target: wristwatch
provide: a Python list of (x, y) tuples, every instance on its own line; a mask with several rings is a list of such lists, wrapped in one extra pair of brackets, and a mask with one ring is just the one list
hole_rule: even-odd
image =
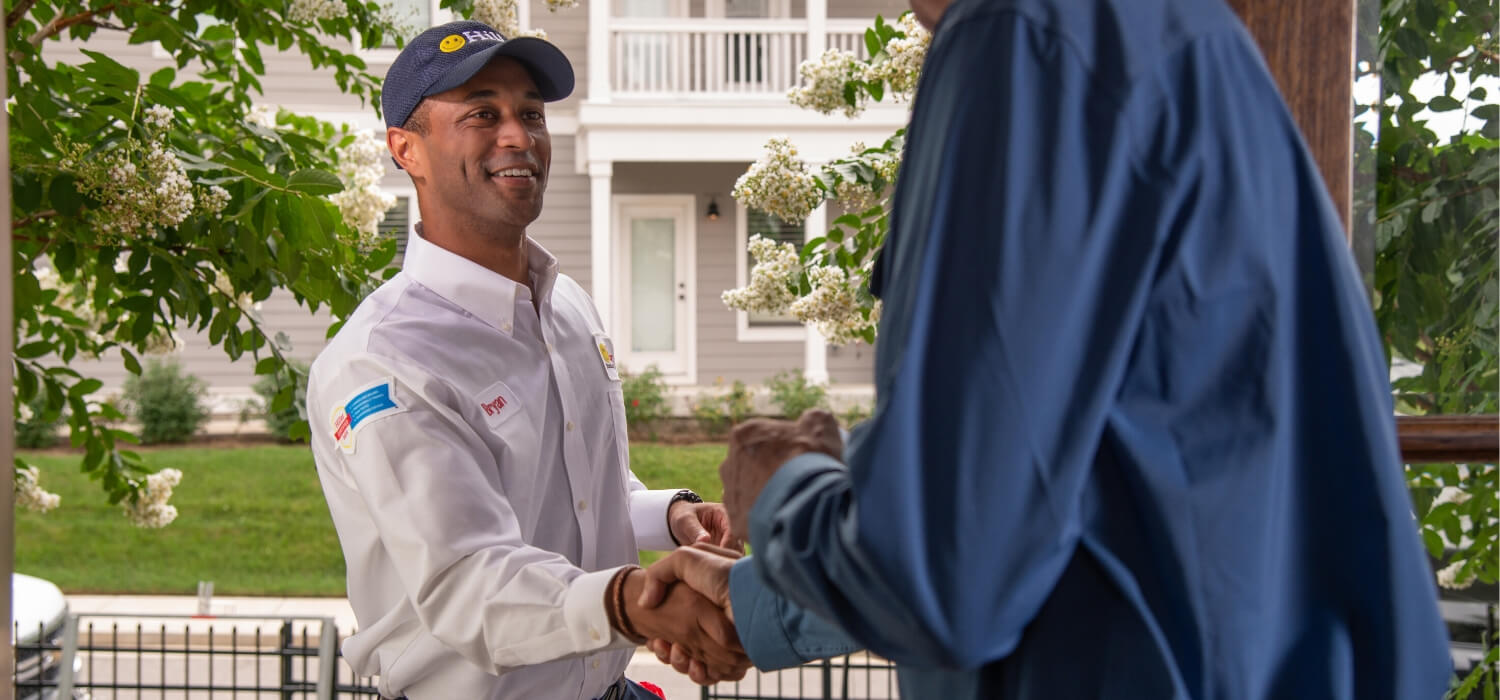
[(681, 546), (681, 542), (679, 542), (671, 528), (670, 514), (671, 506), (678, 502), (683, 501), (690, 503), (702, 503), (703, 499), (693, 491), (689, 489), (682, 489), (673, 495), (667, 506), (668, 522), (668, 532), (675, 545)]

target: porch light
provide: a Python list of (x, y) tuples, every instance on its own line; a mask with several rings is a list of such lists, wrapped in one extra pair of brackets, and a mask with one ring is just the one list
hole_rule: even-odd
[(717, 205), (716, 199), (712, 196), (705, 215), (708, 220), (713, 221), (717, 221), (720, 217), (719, 209)]

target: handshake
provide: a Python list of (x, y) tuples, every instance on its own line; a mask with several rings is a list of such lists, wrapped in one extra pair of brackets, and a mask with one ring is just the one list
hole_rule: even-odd
[(678, 504), (686, 507), (668, 514), (672, 531), (679, 542), (691, 542), (646, 569), (629, 569), (611, 584), (605, 603), (615, 627), (630, 638), (645, 642), (660, 660), (702, 685), (743, 678), (751, 664), (738, 639), (730, 597), (729, 573), (736, 560), (743, 556), (743, 543), (748, 537), (748, 514), (766, 483), (783, 463), (803, 453), (818, 452), (842, 459), (843, 445), (836, 420), (828, 412), (808, 411), (797, 422), (759, 419), (743, 423), (731, 433), (728, 456), (719, 469), (724, 488), (724, 504)]

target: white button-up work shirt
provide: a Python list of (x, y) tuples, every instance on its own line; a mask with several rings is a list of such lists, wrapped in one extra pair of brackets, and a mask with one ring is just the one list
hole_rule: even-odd
[(307, 400), (315, 461), (346, 560), (350, 601), (361, 628), (342, 648), (359, 674), (379, 674), (382, 693), (422, 700), (597, 697), (623, 673), (634, 646), (611, 629), (602, 603), (606, 584), (620, 566), (637, 562), (637, 549), (672, 549), (664, 513), (675, 490), (651, 491), (630, 473), (620, 381), (614, 367), (613, 347), (587, 294), (571, 279), (559, 274), (556, 259), (528, 239), (531, 289), (413, 235), (402, 271), (365, 299), (311, 368)]

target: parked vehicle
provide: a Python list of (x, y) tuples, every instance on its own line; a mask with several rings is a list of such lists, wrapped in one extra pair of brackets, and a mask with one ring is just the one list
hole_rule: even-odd
[[(65, 623), (69, 612), (67, 602), (61, 590), (49, 581), (15, 572), (12, 576), (12, 625), (16, 666), (13, 681), (17, 700), (55, 700), (57, 696), (57, 682), (62, 670), (62, 643)], [(75, 659), (75, 670), (79, 662)]]

